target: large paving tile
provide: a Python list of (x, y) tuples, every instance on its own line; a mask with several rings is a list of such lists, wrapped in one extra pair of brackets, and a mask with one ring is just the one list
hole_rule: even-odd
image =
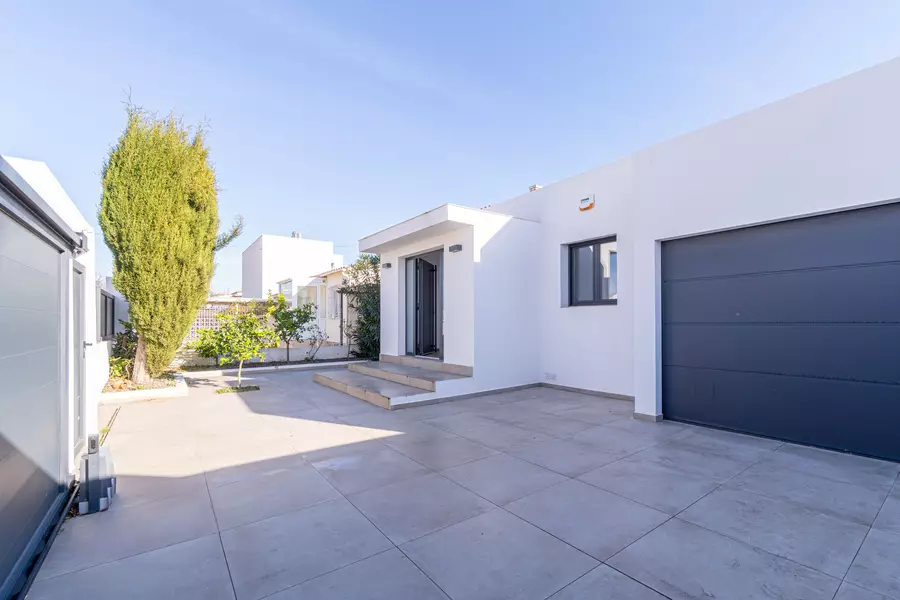
[(549, 436), (510, 424), (497, 421), (487, 416), (470, 412), (426, 420), (426, 423), (497, 450), (504, 450), (508, 448), (529, 443), (551, 439)]
[(575, 480), (571, 480), (532, 494), (508, 505), (506, 509), (597, 559), (603, 561), (669, 519), (668, 515)]
[[(436, 418), (457, 414), (468, 411), (472, 408), (460, 401), (449, 401), (418, 407), (412, 407), (399, 410), (397, 414), (403, 417), (418, 420)], [(489, 401), (489, 397), (477, 398), (477, 400), (483, 402)]]
[(846, 576), (846, 581), (871, 591), (876, 592), (893, 599), (900, 599), (900, 536), (873, 528), (866, 538)]
[(598, 399), (590, 403), (581, 403), (581, 405), (554, 412), (565, 417), (581, 420), (595, 425), (599, 425), (631, 417), (633, 413), (633, 406), (629, 403), (622, 401)]
[(501, 454), (492, 457), (468, 463), (442, 471), (442, 474), (495, 504), (502, 505), (539, 490), (564, 481), (566, 477), (538, 466), (511, 456)]
[(344, 494), (352, 494), (409, 479), (427, 473), (428, 469), (396, 451), (379, 444), (380, 448), (367, 447), (358, 452), (342, 455), (313, 462), (313, 466), (333, 485)]
[(694, 426), (690, 431), (671, 440), (672, 445), (679, 445), (725, 456), (738, 460), (753, 462), (763, 459), (782, 446), (784, 442), (726, 431)]
[(202, 471), (198, 473), (179, 476), (161, 477), (133, 475), (117, 475), (115, 504), (117, 507), (134, 506), (177, 496), (201, 494), (205, 492), (207, 484)]
[(592, 444), (569, 439), (553, 439), (547, 441), (528, 444), (510, 449), (508, 453), (527, 461), (568, 476), (573, 477), (614, 461), (620, 457), (619, 453), (605, 451)]
[(846, 519), (867, 526), (871, 525), (885, 499), (886, 492), (882, 487), (871, 488), (861, 485), (847, 483), (796, 470), (781, 467), (769, 461), (764, 461), (756, 464), (727, 483), (727, 488), (747, 491), (789, 501), (841, 519)]
[(890, 600), (886, 597), (881, 595), (864, 589), (851, 584), (845, 581), (841, 586), (834, 600)]
[(865, 537), (868, 527), (806, 508), (790, 502), (739, 490), (719, 489), (678, 515), (682, 519), (729, 536), (835, 577), (841, 577), (845, 574)]
[(339, 498), (340, 494), (323, 476), (310, 466), (304, 466), (299, 468), (275, 472), (264, 476), (253, 477), (209, 489), (220, 531), (288, 512), (299, 510), (318, 503)]
[(506, 417), (501, 417), (497, 420), (539, 433), (554, 437), (570, 435), (589, 428), (594, 425), (585, 421), (549, 413), (532, 410)]
[(114, 461), (117, 474), (125, 475), (166, 477), (191, 475), (204, 472), (195, 442), (189, 439), (181, 439), (169, 443), (165, 443), (165, 436), (155, 433), (151, 435), (146, 432), (137, 432), (132, 434), (111, 435), (105, 443)]
[(349, 500), (379, 528), (393, 542), (398, 545), (496, 508), (493, 504), (474, 494), (468, 490), (437, 474), (430, 474), (424, 476), (350, 496)]
[(581, 475), (579, 479), (592, 485), (612, 492), (669, 514), (675, 515), (713, 490), (720, 485), (716, 480), (680, 469), (668, 463), (660, 462), (643, 457), (643, 452), (631, 457), (617, 461)]
[(447, 596), (410, 561), (398, 550), (392, 549), (371, 557), (268, 597), (268, 600), (447, 600)]
[(382, 410), (380, 414), (360, 413), (346, 416), (341, 418), (342, 422), (359, 428), (366, 432), (372, 437), (379, 439), (387, 443), (391, 440), (407, 438), (411, 436), (439, 435), (446, 432), (422, 421), (403, 416), (403, 411), (386, 411)]
[(754, 461), (745, 459), (738, 459), (712, 451), (689, 445), (677, 444), (680, 438), (658, 444), (635, 454), (632, 458), (657, 462), (676, 470), (681, 471), (719, 482), (723, 483), (737, 475), (752, 465)]
[(497, 451), (467, 439), (443, 431), (435, 435), (405, 435), (383, 440), (385, 444), (421, 464), (433, 470), (442, 470), (476, 460), (496, 455)]
[(497, 509), (405, 544), (401, 549), (411, 559), (452, 598), (469, 600), (538, 599), (542, 600), (596, 566), (596, 561), (553, 537), (503, 510)]
[(872, 527), (900, 535), (900, 483), (896, 483), (891, 493), (885, 501), (879, 512), (875, 521)]
[(776, 465), (852, 484), (888, 490), (900, 471), (900, 464), (815, 448), (790, 444), (785, 444), (766, 459)]
[(588, 444), (607, 454), (616, 456), (621, 458), (652, 446), (658, 442), (639, 437), (628, 431), (603, 425), (587, 429), (572, 436), (568, 439)]
[(187, 598), (199, 600), (214, 600), (233, 599), (234, 595), (229, 574), (218, 535), (214, 534), (72, 573), (35, 582), (28, 595), (28, 600), (59, 600), (65, 598), (82, 598), (94, 600), (118, 600), (125, 597), (134, 600), (156, 600), (160, 598)]
[(664, 524), (607, 561), (611, 566), (672, 599), (695, 600), (714, 598), (733, 600), (765, 600), (780, 599), (817, 600), (831, 598), (837, 590), (840, 580), (710, 531), (675, 518)]
[(221, 536), (238, 600), (258, 599), (381, 552), (391, 547), (391, 543), (362, 515), (347, 500), (339, 499), (222, 532)]
[(606, 423), (607, 426), (629, 432), (636, 437), (652, 442), (657, 443), (662, 442), (685, 435), (693, 431), (698, 428), (692, 426), (667, 420), (657, 422), (653, 422), (632, 418), (626, 418), (613, 421)]
[(68, 520), (55, 541), (38, 575), (39, 580), (83, 569), (209, 535), (218, 532), (208, 493), (204, 490), (200, 493), (175, 497), (150, 503), (127, 507), (114, 505), (110, 510)]
[(283, 431), (294, 448), (306, 456), (334, 450), (353, 448), (371, 441), (373, 436), (371, 431), (353, 426), (343, 422), (315, 422), (294, 420), (280, 423), (278, 427)]
[(548, 600), (575, 600), (598, 599), (621, 600), (665, 600), (665, 597), (636, 581), (605, 565), (601, 565), (552, 596)]
[(203, 460), (207, 483), (213, 487), (285, 471), (308, 465), (303, 457), (288, 441), (275, 439), (267, 443), (246, 448), (234, 443), (232, 447), (215, 452), (204, 453)]

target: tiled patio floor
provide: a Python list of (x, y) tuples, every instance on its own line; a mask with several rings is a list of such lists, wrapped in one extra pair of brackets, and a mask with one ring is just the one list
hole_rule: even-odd
[(294, 372), (251, 377), (263, 390), (238, 396), (212, 394), (213, 380), (193, 389), (189, 398), (124, 405), (108, 438), (119, 472), (119, 498), (111, 511), (67, 521), (29, 594), (29, 599), (320, 599), (641, 599), (678, 598), (852, 600), (900, 599), (900, 465), (667, 422), (655, 424), (631, 419), (630, 403), (542, 388), (535, 388), (390, 413), (313, 383), (310, 374)]

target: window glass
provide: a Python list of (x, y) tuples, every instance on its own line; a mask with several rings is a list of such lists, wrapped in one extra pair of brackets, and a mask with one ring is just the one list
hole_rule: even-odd
[(298, 305), (301, 306), (308, 303), (317, 304), (317, 290), (315, 286), (305, 286), (298, 288)]
[(569, 305), (598, 304), (615, 304), (617, 297), (617, 244), (615, 236), (598, 240), (569, 245), (570, 276)]
[(99, 331), (99, 336), (100, 340), (109, 340), (114, 336), (115, 326), (114, 303), (114, 297), (101, 290), (98, 298), (100, 310), (99, 318), (97, 322)]
[(579, 302), (588, 302), (594, 300), (594, 246), (583, 246), (575, 249), (573, 255), (574, 267), (573, 271), (574, 277), (574, 301)]
[(285, 295), (287, 299), (290, 299), (292, 292), (292, 280), (288, 280), (278, 284), (278, 292)]
[(609, 280), (609, 284), (608, 288), (609, 292), (609, 298), (613, 299), (617, 299), (617, 252), (613, 251), (609, 255), (609, 263), (610, 267)]

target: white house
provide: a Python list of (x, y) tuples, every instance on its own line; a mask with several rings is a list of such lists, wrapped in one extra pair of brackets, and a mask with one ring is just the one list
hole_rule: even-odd
[[(900, 61), (896, 59), (636, 153), (621, 160), (481, 210), (445, 204), (360, 240), (360, 251), (380, 254), (382, 263), (381, 367), (335, 377), (339, 384), (381, 397), (379, 404), (391, 406), (540, 383), (633, 399), (635, 417), (657, 421), (663, 417), (900, 460), (900, 328)], [(408, 384), (381, 393), (359, 375)], [(425, 375), (434, 372), (454, 374), (450, 379)]]
[(344, 283), (344, 273), (346, 267), (341, 266), (319, 274), (315, 278), (309, 285), (318, 287), (317, 294), (319, 301), (317, 305), (317, 326), (326, 334), (328, 342), (340, 345), (348, 344), (346, 325), (355, 321), (355, 311), (350, 305), (349, 298), (339, 292)]
[(290, 237), (273, 235), (260, 235), (242, 254), (242, 296), (246, 298), (266, 298), (270, 294), (284, 293), (294, 306), (310, 302), (319, 306), (324, 304), (325, 299), (320, 296), (323, 292), (315, 282), (317, 274), (343, 266), (343, 256), (334, 252), (333, 242), (303, 239), (296, 231)]
[(75, 473), (75, 466), (88, 435), (97, 433), (97, 399), (108, 377), (108, 326), (102, 322), (95, 278), (95, 233), (44, 163), (0, 156), (0, 289), (3, 293), (0, 316), (0, 430), (0, 597), (12, 596), (22, 584), (28, 567), (64, 507)]

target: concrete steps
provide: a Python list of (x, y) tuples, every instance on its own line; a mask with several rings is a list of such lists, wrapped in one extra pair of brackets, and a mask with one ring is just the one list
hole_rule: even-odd
[[(312, 378), (318, 383), (389, 410), (401, 404), (416, 403), (415, 397), (436, 392), (440, 382), (464, 378), (470, 376), (455, 371), (463, 371), (467, 368), (413, 357), (391, 357), (405, 359), (401, 361), (359, 362), (348, 365), (348, 370), (332, 370), (315, 373)], [(429, 368), (436, 366), (440, 369)]]
[(361, 362), (348, 365), (349, 370), (358, 373), (431, 392), (436, 391), (437, 382), (462, 378), (466, 376), (437, 371), (415, 366), (409, 366), (401, 364), (381, 362)]
[(313, 380), (320, 384), (387, 409), (391, 409), (393, 404), (409, 402), (409, 397), (430, 393), (425, 390), (352, 371), (348, 370), (336, 370), (319, 372), (313, 375)]

